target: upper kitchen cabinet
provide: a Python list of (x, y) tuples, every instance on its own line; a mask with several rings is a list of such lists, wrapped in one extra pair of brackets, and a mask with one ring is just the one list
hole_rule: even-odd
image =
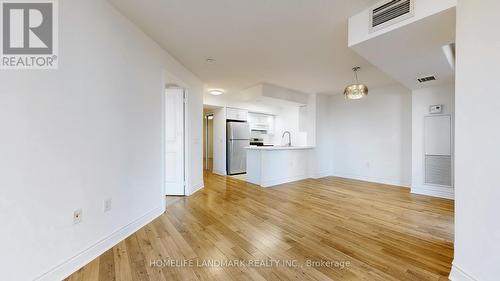
[(267, 134), (273, 134), (274, 132), (274, 116), (266, 114), (254, 113), (249, 113), (248, 116), (248, 120), (250, 127), (251, 131), (259, 131), (263, 132)]
[(243, 121), (247, 121), (248, 119), (248, 111), (243, 109), (231, 108), (227, 108), (226, 111), (226, 119), (231, 120)]

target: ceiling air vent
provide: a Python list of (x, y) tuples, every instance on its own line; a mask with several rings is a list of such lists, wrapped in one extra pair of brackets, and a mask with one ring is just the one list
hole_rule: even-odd
[(371, 22), (370, 27), (370, 33), (384, 28), (388, 26), (409, 18), (414, 15), (413, 10), (414, 4), (414, 0), (390, 0), (378, 5), (370, 10), (370, 18)]
[(421, 83), (423, 83), (437, 80), (435, 76), (427, 76), (429, 77), (424, 77), (416, 79)]

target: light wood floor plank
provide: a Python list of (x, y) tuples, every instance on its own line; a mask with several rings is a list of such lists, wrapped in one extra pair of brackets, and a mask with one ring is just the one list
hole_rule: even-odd
[[(99, 262), (100, 258), (97, 259), (91, 262), (86, 266), (83, 269), (83, 280), (88, 281), (99, 281), (100, 264)], [(117, 279), (120, 280), (127, 280), (125, 279)]]
[[(71, 276), (66, 280), (85, 281), (135, 280), (148, 281), (192, 280), (368, 280), (447, 280), (453, 257), (453, 201), (411, 194), (404, 188), (340, 178), (330, 177), (316, 180), (310, 179), (269, 188), (261, 188), (238, 179), (205, 173), (205, 189), (188, 198), (180, 197), (168, 199), (167, 212)], [(242, 267), (214, 267), (198, 266), (204, 261), (212, 260), (225, 261), (262, 261), (269, 260), (293, 260), (300, 266)], [(319, 261), (347, 261), (351, 264), (343, 269), (325, 266), (309, 267), (304, 266), (308, 260)], [(189, 261), (195, 266), (151, 266), (151, 261)]]
[(120, 243), (116, 245), (113, 249), (114, 254), (115, 274), (117, 280), (124, 281), (131, 281), (133, 280), (132, 276), (133, 276), (131, 271), (130, 262), (127, 251), (125, 242), (121, 241)]
[(110, 249), (102, 255), (100, 256), (99, 261), (99, 280), (115, 280), (114, 256), (114, 254), (113, 249)]

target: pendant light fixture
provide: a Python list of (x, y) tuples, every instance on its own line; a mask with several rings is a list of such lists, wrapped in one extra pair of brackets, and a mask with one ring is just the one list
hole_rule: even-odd
[(357, 73), (361, 68), (357, 66), (352, 69), (354, 73), (356, 81), (356, 84), (353, 84), (346, 87), (344, 91), (344, 95), (346, 99), (353, 100), (360, 99), (368, 95), (368, 88), (366, 85), (362, 84), (359, 83)]

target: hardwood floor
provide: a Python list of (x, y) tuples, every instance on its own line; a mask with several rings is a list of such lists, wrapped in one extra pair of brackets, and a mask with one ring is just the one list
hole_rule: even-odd
[[(447, 280), (453, 256), (453, 201), (410, 194), (406, 189), (333, 177), (316, 180), (311, 179), (266, 189), (232, 178), (219, 176), (207, 173), (205, 177), (205, 189), (190, 197), (176, 201), (168, 207), (166, 213), (71, 276), (66, 280), (162, 280), (384, 280)], [(224, 267), (209, 267), (202, 263), (210, 261), (227, 262)], [(269, 266), (269, 259), (281, 263)], [(310, 260), (319, 263), (309, 267)], [(240, 264), (228, 262), (240, 259)], [(318, 264), (323, 261), (331, 264)]]

